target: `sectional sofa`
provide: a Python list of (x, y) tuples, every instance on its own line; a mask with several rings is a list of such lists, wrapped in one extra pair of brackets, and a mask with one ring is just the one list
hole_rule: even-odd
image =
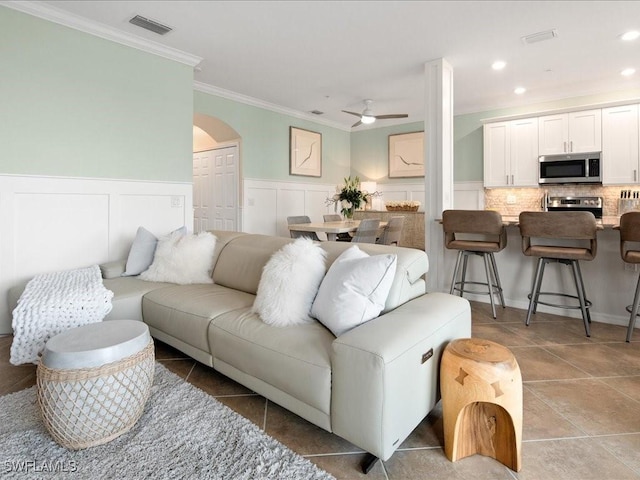
[[(212, 230), (217, 239), (213, 259), (212, 284), (181, 285), (143, 281), (136, 277), (122, 277), (125, 261), (101, 265), (105, 287), (114, 292), (113, 308), (106, 319), (137, 319), (147, 323), (153, 337), (172, 346), (324, 429), (346, 439), (375, 457), (387, 460), (435, 405), (439, 396), (438, 380), (439, 360), (444, 347), (453, 339), (471, 337), (471, 318), (469, 302), (459, 297), (441, 293), (424, 293), (428, 261), (425, 251), (391, 246), (360, 244), (360, 248), (370, 255), (397, 254), (395, 276), (383, 310), (379, 316), (336, 337), (319, 322), (283, 327), (267, 325), (252, 309), (263, 268), (272, 255), (292, 240), (287, 238)], [(339, 242), (323, 242), (320, 247), (326, 251), (327, 269), (350, 244)], [(18, 287), (9, 291), (10, 308), (15, 307), (22, 289)]]

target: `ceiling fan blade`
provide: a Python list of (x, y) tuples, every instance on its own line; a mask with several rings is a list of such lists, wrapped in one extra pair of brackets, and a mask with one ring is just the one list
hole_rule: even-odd
[(357, 122), (351, 126), (353, 127), (351, 128), (356, 127), (362, 124), (362, 123), (363, 122), (359, 121)]
[(404, 118), (408, 117), (408, 114), (387, 114), (385, 115), (375, 115), (375, 118), (378, 119), (385, 119), (400, 118)]
[(342, 112), (346, 113), (359, 117), (361, 116), (361, 113), (357, 113), (349, 111), (342, 110)]

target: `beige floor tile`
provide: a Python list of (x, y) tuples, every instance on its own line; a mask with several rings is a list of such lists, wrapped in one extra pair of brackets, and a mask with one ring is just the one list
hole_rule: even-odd
[(251, 395), (227, 396), (218, 396), (216, 399), (244, 417), (248, 419), (260, 428), (264, 430), (265, 424), (265, 413), (267, 402), (265, 398), (256, 394)]
[(619, 461), (600, 444), (600, 439), (567, 439), (550, 441), (528, 442), (523, 443), (523, 457), (522, 470), (515, 475), (520, 480), (599, 480), (616, 480), (637, 479), (638, 475), (631, 469)]
[(472, 328), (472, 336), (478, 338), (489, 340), (500, 344), (507, 347), (531, 345), (530, 344), (529, 340), (515, 333), (504, 325), (495, 323), (488, 324), (474, 324)]
[(384, 465), (390, 480), (466, 480), (470, 479), (479, 480), (513, 480), (510, 470), (495, 459), (479, 455), (470, 456), (451, 463), (446, 457), (442, 449), (437, 448), (422, 450), (397, 451)]
[(584, 436), (585, 432), (581, 430), (559, 414), (535, 395), (526, 385), (523, 390), (523, 441), (534, 440), (565, 438)]
[(599, 437), (593, 440), (599, 442), (607, 450), (619, 460), (633, 470), (640, 476), (640, 433), (636, 433), (636, 434)]
[(542, 346), (546, 345), (569, 344), (588, 344), (595, 343), (592, 338), (586, 337), (582, 320), (578, 319), (568, 319), (564, 317), (558, 317), (550, 321), (545, 319), (541, 320), (545, 314), (539, 313), (532, 317), (529, 327), (524, 321), (516, 323), (510, 323), (505, 325), (508, 329), (528, 340), (529, 344)]
[(640, 376), (630, 376), (628, 377), (602, 378), (602, 381), (607, 384), (611, 386), (617, 390), (623, 393), (640, 402)]
[(199, 388), (213, 396), (226, 395), (244, 395), (254, 393), (249, 389), (243, 386), (231, 379), (221, 374), (213, 369), (196, 361), (194, 368), (189, 375), (188, 381)]
[(640, 432), (640, 403), (619, 392), (608, 385), (596, 379), (575, 380), (540, 382), (528, 383), (527, 387), (554, 410), (574, 425), (590, 435), (601, 435)]
[(361, 467), (362, 463), (367, 455), (362, 453), (355, 454), (326, 455), (320, 456), (310, 456), (306, 458), (314, 463), (320, 468), (328, 472), (338, 479), (343, 480), (351, 480), (355, 479), (370, 480), (385, 480), (386, 478), (382, 462), (377, 462), (367, 475), (363, 473)]
[(160, 360), (159, 362), (170, 371), (174, 373), (184, 379), (186, 379), (189, 374), (194, 367), (196, 362), (193, 360), (188, 360)]
[(591, 377), (588, 373), (564, 361), (546, 350), (542, 347), (519, 347), (515, 346), (509, 348), (515, 356), (521, 371), (523, 381), (554, 380)]
[(442, 415), (442, 402), (438, 402), (434, 408), (414, 430), (400, 446), (399, 449), (408, 448), (431, 447), (443, 447), (444, 437)]
[(267, 408), (265, 432), (280, 441), (299, 454), (304, 455), (318, 454), (322, 455), (338, 453), (347, 453), (362, 452), (362, 450), (349, 442), (316, 426), (272, 402), (268, 402)]
[(36, 384), (36, 366), (10, 366), (8, 367), (0, 367), (0, 391), (2, 395), (17, 392), (26, 388), (28, 388)]
[(640, 375), (640, 349), (626, 343), (614, 344), (594, 344), (568, 345), (559, 345), (546, 347), (547, 350), (575, 366), (587, 372), (591, 375), (599, 377)]

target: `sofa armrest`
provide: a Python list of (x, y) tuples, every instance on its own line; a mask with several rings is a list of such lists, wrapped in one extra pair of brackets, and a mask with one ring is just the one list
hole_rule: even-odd
[(109, 279), (119, 277), (125, 272), (126, 266), (126, 259), (122, 260), (113, 261), (102, 264), (99, 265), (103, 279)]
[(384, 460), (388, 459), (435, 405), (439, 394), (439, 365), (442, 352), (451, 339), (471, 337), (471, 314), (469, 302), (460, 297), (442, 293), (429, 293), (410, 301), (397, 308), (338, 337), (332, 344), (332, 403), (331, 407), (332, 431)]

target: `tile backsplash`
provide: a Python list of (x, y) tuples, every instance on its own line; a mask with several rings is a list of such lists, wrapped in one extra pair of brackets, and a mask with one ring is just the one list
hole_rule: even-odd
[(640, 185), (597, 186), (585, 185), (550, 185), (545, 187), (535, 188), (503, 188), (485, 189), (485, 208), (498, 210), (502, 215), (514, 216), (523, 211), (540, 211), (542, 198), (546, 191), (549, 196), (602, 196), (604, 203), (603, 210), (603, 216), (616, 216), (625, 212), (619, 212), (619, 201), (622, 190), (640, 191)]

